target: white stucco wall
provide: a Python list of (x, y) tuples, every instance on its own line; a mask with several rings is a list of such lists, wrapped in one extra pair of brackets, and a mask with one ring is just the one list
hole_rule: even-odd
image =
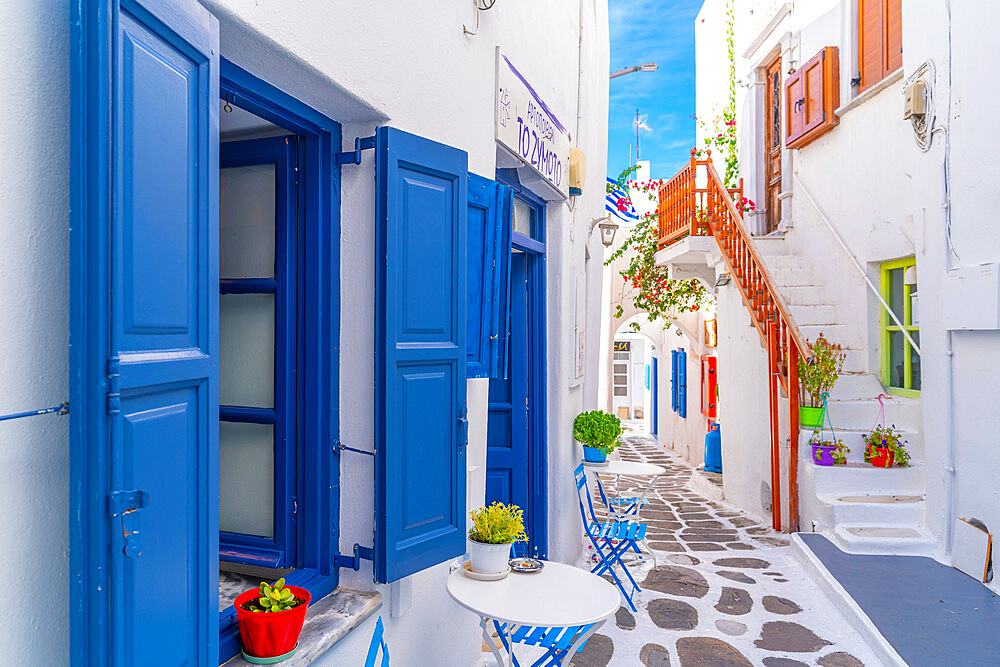
[[(6, 93), (0, 105), (0, 137), (5, 147), (0, 163), (0, 361), (0, 413), (12, 413), (52, 406), (68, 398), (69, 284), (68, 280), (69, 98), (69, 3), (54, 0), (27, 3), (0, 3), (0, 25), (4, 25), (0, 62)], [(5, 647), (6, 661), (23, 664), (67, 665), (69, 650), (68, 586), (69, 472), (68, 418), (48, 415), (0, 422), (0, 453), (5, 481), (0, 492), (0, 528), (5, 536), (0, 545), (0, 562), (7, 564), (8, 578), (29, 594), (22, 602), (0, 611), (0, 641)]]
[[(548, 3), (506, 0), (480, 16), (479, 35), (465, 36), (461, 26), (476, 26), (473, 2), (359, 3), (344, 0), (283, 3), (248, 0), (202, 0), (220, 20), (222, 55), (342, 123), (345, 149), (378, 125), (388, 124), (468, 151), (470, 171), (492, 178), (496, 162), (494, 126), (495, 47), (501, 46), (572, 134), (572, 143), (586, 151), (590, 173), (585, 192), (574, 204), (552, 203), (547, 216), (549, 523), (549, 556), (570, 562), (580, 548), (571, 470), (580, 455), (570, 436), (573, 415), (598, 401), (600, 335), (603, 319), (600, 239), (587, 236), (590, 218), (602, 216), (606, 157), (608, 45), (607, 10), (605, 0), (564, 0)], [(5, 289), (0, 292), (0, 328), (2, 332), (0, 413), (45, 407), (66, 399), (68, 391), (69, 2), (46, 0), (0, 4), (0, 25), (6, 26), (0, 57), (7, 94), (0, 106), (0, 132), (7, 148), (0, 163), (0, 267)], [(0, 613), (0, 634), (7, 658), (19, 664), (66, 664), (68, 660), (68, 422), (62, 417), (48, 416), (1, 423), (5, 484), (0, 496), (0, 525), (6, 530), (0, 560), (18, 564), (17, 582), (32, 594), (26, 603)], [(373, 176), (370, 155), (363, 165), (342, 170), (341, 439), (349, 445), (370, 449), (373, 441)], [(446, 656), (448, 664), (469, 664), (481, 654), (476, 618), (453, 604), (444, 592), (445, 564), (381, 589), (393, 664), (422, 666), (430, 655)], [(341, 471), (341, 551), (372, 541), (372, 462), (367, 457), (344, 455)], [(585, 381), (571, 387), (573, 287), (580, 283), (590, 296), (582, 301), (595, 304), (577, 317), (588, 333)], [(369, 563), (359, 573), (341, 572), (344, 587), (373, 589)], [(481, 449), (485, 430), (480, 419), (469, 427)]]

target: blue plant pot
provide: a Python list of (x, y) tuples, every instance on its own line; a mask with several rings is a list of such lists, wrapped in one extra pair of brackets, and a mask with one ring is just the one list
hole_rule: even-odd
[(584, 454), (584, 461), (592, 463), (602, 463), (606, 461), (606, 455), (599, 449), (587, 446), (583, 446)]

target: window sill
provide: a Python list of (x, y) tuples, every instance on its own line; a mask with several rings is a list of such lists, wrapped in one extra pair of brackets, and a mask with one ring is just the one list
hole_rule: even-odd
[(901, 67), (873, 86), (838, 108), (834, 112), (837, 117), (842, 117), (849, 111), (863, 104), (890, 86), (903, 78), (903, 68)]
[[(382, 607), (382, 596), (376, 592), (362, 592), (342, 589), (338, 589), (312, 605), (307, 612), (307, 618), (300, 637), (298, 650), (291, 658), (281, 663), (283, 667), (304, 667), (311, 664)], [(225, 667), (247, 667), (252, 665), (238, 655), (225, 663)]]

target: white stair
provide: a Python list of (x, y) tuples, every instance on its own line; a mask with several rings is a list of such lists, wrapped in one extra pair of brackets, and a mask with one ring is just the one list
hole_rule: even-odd
[[(919, 399), (884, 398), (884, 422), (903, 432), (912, 461), (909, 467), (875, 468), (863, 460), (865, 446), (862, 436), (871, 430), (879, 413), (878, 395), (887, 393), (877, 375), (868, 371), (875, 358), (867, 349), (847, 346), (843, 373), (833, 388), (828, 404), (829, 416), (838, 438), (851, 449), (847, 465), (819, 466), (813, 463), (809, 444), (812, 428), (801, 428), (799, 440), (800, 530), (822, 532), (845, 551), (855, 553), (932, 554), (935, 542), (925, 526), (925, 474), (921, 428), (921, 409)], [(833, 342), (843, 344), (849, 341), (850, 330), (835, 305), (827, 301), (825, 288), (803, 256), (788, 255), (783, 236), (753, 239), (803, 337), (812, 342), (821, 334)]]

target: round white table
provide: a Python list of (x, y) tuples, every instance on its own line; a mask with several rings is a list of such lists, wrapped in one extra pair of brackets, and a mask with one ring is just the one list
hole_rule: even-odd
[(527, 574), (512, 572), (504, 579), (490, 582), (474, 580), (464, 574), (461, 568), (455, 569), (447, 578), (447, 592), (458, 604), (480, 616), (484, 639), (492, 648), (500, 667), (511, 665), (512, 643), (505, 659), (494, 643), (489, 623), (491, 619), (506, 624), (508, 635), (511, 625), (550, 628), (563, 628), (596, 624), (577, 638), (562, 657), (562, 664), (568, 665), (571, 658), (593, 632), (618, 610), (621, 600), (618, 589), (603, 578), (581, 569), (555, 562), (546, 562), (541, 572)]
[[(584, 466), (596, 475), (603, 474), (614, 475), (616, 479), (615, 486), (616, 497), (620, 498), (620, 476), (634, 476), (649, 477), (649, 481), (642, 490), (632, 511), (621, 512), (612, 508), (612, 503), (606, 502), (607, 509), (614, 517), (621, 520), (636, 514), (644, 503), (646, 495), (658, 477), (666, 472), (664, 468), (653, 464), (646, 463), (615, 460), (609, 460), (605, 463), (599, 464), (584, 462)], [(619, 503), (619, 510), (623, 505)]]

